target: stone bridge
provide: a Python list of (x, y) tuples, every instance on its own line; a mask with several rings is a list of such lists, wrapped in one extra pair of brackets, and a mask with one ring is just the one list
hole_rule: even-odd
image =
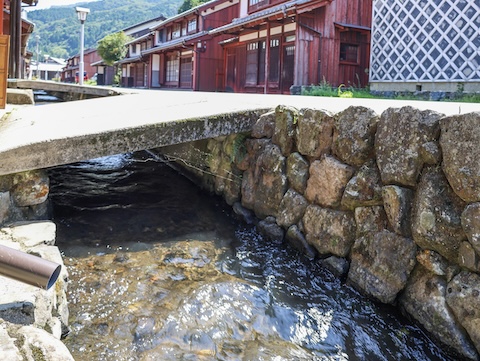
[(247, 131), (251, 130), (253, 123), (260, 114), (279, 105), (293, 106), (297, 108), (324, 109), (333, 113), (337, 113), (351, 105), (366, 106), (380, 114), (387, 108), (411, 105), (419, 109), (431, 109), (447, 115), (472, 112), (480, 108), (474, 104), (440, 103), (424, 102), (329, 98), (275, 95), (212, 93), (153, 90), (134, 90), (130, 93), (123, 91), (125, 95), (35, 106), (18, 106), (8, 109), (0, 121), (0, 175), (4, 175), (91, 159), (97, 157), (159, 147)]

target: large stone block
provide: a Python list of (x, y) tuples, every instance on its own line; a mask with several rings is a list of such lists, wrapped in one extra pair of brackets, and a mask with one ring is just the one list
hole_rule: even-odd
[(472, 203), (467, 206), (462, 213), (461, 218), (461, 223), (464, 230), (469, 241), (477, 253), (480, 255), (480, 203)]
[(277, 223), (281, 226), (287, 228), (299, 222), (302, 218), (304, 214), (305, 210), (308, 205), (307, 200), (303, 196), (292, 189), (289, 189), (285, 194), (282, 200), (280, 205), (277, 219)]
[(395, 233), (407, 237), (411, 237), (411, 210), (414, 196), (414, 192), (407, 188), (391, 185), (382, 188), (382, 195), (384, 204), (384, 208), (390, 225)]
[(463, 271), (454, 277), (448, 284), (446, 299), (447, 303), (450, 307), (458, 320), (468, 333), (477, 351), (480, 352), (480, 275), (471, 272)]
[(347, 164), (358, 167), (374, 156), (374, 143), (377, 124), (379, 117), (374, 111), (368, 108), (357, 106), (352, 106), (338, 114), (335, 123), (333, 141), (333, 154)]
[(412, 233), (414, 241), (423, 249), (434, 250), (449, 260), (450, 262), (457, 263), (459, 256), (459, 250), (461, 243), (467, 239), (461, 225), (461, 215), (465, 205), (463, 201), (454, 193), (441, 170), (440, 167), (429, 167), (424, 170), (415, 196), (412, 213)]
[(439, 122), (442, 115), (433, 111), (422, 111), (409, 107), (404, 107), (399, 109), (389, 108), (383, 112), (378, 123), (375, 141), (375, 147), (377, 162), (381, 174), (382, 180), (385, 185), (395, 184), (410, 187), (416, 187), (418, 177), (423, 167), (427, 160), (422, 157), (424, 145), (430, 142), (436, 142), (440, 134), (440, 127)]
[(307, 184), (305, 195), (306, 199), (311, 203), (314, 203), (324, 207), (329, 207), (333, 208), (339, 206), (342, 198), (343, 193), (348, 182), (354, 173), (354, 168), (342, 163), (333, 157), (329, 156), (323, 156), (321, 160), (317, 160), (311, 163), (309, 171), (310, 175)]
[(275, 129), (272, 138), (273, 143), (279, 146), (283, 155), (286, 157), (291, 153), (294, 147), (295, 141), (295, 125), (298, 121), (299, 113), (297, 109), (290, 107), (278, 106), (275, 111)]
[(15, 174), (13, 178), (13, 186), (11, 190), (11, 196), (16, 205), (20, 207), (25, 207), (40, 204), (46, 201), (49, 193), (49, 179), (46, 171), (40, 170), (35, 171), (31, 171)]
[(449, 182), (456, 194), (465, 201), (470, 203), (480, 201), (480, 112), (466, 114), (448, 117), (442, 119), (440, 123), (441, 129), (440, 145), (442, 149), (443, 157), (442, 167)]
[(331, 114), (325, 111), (317, 110), (303, 109), (298, 119), (297, 126), (296, 142), (299, 153), (311, 159), (318, 159), (323, 154), (330, 154), (333, 138), (333, 127), (334, 119)]
[(290, 186), (292, 188), (300, 194), (304, 194), (307, 184), (309, 173), (308, 174), (309, 167), (309, 163), (298, 152), (294, 152), (288, 156), (287, 161), (287, 166), (286, 170), (287, 174), (287, 178)]
[(341, 202), (341, 204), (344, 208), (351, 209), (358, 207), (381, 205), (383, 204), (382, 195), (382, 185), (379, 171), (374, 161), (372, 159), (360, 167), (360, 168), (356, 173), (349, 181), (345, 188)]
[(270, 215), (276, 217), (280, 204), (287, 189), (287, 178), (285, 173), (286, 159), (281, 153), (279, 147), (270, 143), (266, 143), (258, 153), (255, 161), (251, 170), (244, 172), (242, 184), (242, 205), (248, 208), (253, 209), (257, 217), (262, 219)]
[(385, 230), (379, 233), (362, 237), (356, 240), (351, 251), (351, 263), (348, 275), (348, 282), (365, 294), (384, 303), (393, 303), (397, 295), (406, 285), (408, 278), (416, 263), (415, 257), (417, 248), (414, 242), (410, 239)]
[(341, 257), (346, 257), (349, 253), (352, 245), (355, 239), (355, 235), (356, 229), (354, 217), (351, 212), (345, 212), (322, 208), (315, 205), (309, 205), (306, 210), (303, 219), (304, 229), (307, 241), (322, 255), (327, 255), (332, 254)]

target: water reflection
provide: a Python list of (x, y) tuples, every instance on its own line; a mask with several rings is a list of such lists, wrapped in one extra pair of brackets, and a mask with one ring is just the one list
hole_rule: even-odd
[(205, 194), (164, 165), (149, 159), (146, 153), (106, 158), (51, 170), (52, 196), (58, 232), (58, 241), (70, 274), (69, 295), (72, 332), (65, 342), (76, 359), (93, 360), (385, 360), (451, 360), (448, 354), (436, 347), (419, 329), (397, 315), (391, 308), (374, 304), (356, 293), (314, 262), (304, 258), (287, 246), (267, 242), (251, 227), (240, 224), (232, 218), (229, 208), (219, 199)]

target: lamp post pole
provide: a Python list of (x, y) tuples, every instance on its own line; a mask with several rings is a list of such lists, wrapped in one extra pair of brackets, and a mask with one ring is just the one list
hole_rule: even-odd
[(84, 25), (87, 15), (90, 11), (90, 10), (86, 8), (76, 7), (76, 11), (81, 24), (80, 39), (80, 51), (79, 72), (79, 85), (83, 85), (84, 77)]

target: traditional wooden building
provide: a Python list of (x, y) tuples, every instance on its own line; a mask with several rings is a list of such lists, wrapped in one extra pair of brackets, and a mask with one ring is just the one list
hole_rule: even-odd
[(224, 83), (226, 91), (262, 93), (290, 93), (292, 86), (304, 86), (326, 82), (334, 87), (343, 84), (347, 86), (365, 87), (368, 83), (370, 32), (372, 5), (372, 0), (240, 0), (240, 14), (228, 24), (210, 31), (210, 35), (230, 35), (221, 44), (224, 50)]
[(474, 92), (480, 90), (480, 31), (480, 5), (479, 1), (433, 0), (407, 1), (375, 0), (373, 9), (371, 67), (370, 79), (372, 91), (439, 91), (446, 92), (467, 91)]
[[(80, 56), (81, 55), (77, 54), (67, 59), (67, 64), (63, 69), (61, 78), (63, 82), (73, 83), (77, 83), (79, 78), (79, 70)], [(92, 78), (96, 73), (96, 67), (91, 65), (101, 60), (101, 58), (95, 49), (86, 49), (84, 52), (84, 79), (86, 80)]]
[(9, 48), (8, 75), (12, 78), (24, 78), (27, 74), (27, 70), (30, 60), (26, 50), (29, 38), (34, 29), (34, 24), (22, 17), (22, 6), (33, 6), (37, 4), (38, 0), (0, 0), (0, 5), (2, 9), (0, 19), (2, 23), (1, 34), (9, 35)]
[(121, 61), (124, 77), (128, 79), (128, 86), (142, 86), (152, 88), (169, 88), (211, 91), (223, 90), (224, 65), (222, 48), (217, 44), (226, 36), (213, 37), (209, 34), (210, 30), (228, 23), (239, 14), (239, 0), (214, 0), (200, 5), (166, 20), (151, 28), (151, 32), (143, 37), (133, 40), (129, 45), (129, 52), (126, 59)]

